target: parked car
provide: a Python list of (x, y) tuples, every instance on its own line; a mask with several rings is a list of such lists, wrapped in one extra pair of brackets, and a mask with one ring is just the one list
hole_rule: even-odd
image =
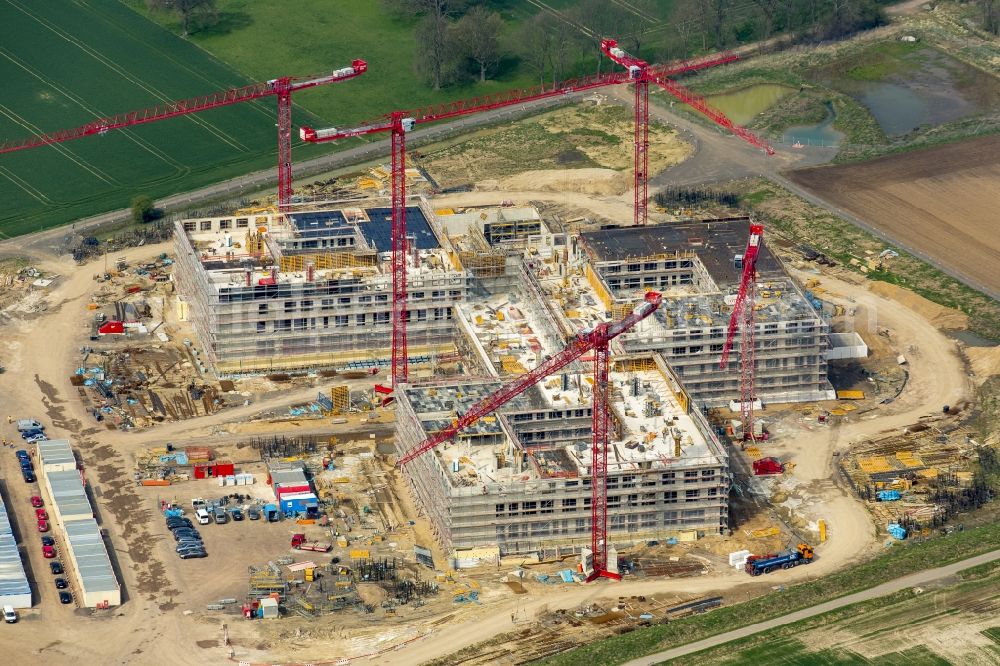
[(172, 518), (167, 520), (166, 524), (169, 529), (175, 529), (179, 527), (186, 527), (190, 528), (194, 526), (191, 520), (186, 518)]
[(26, 438), (25, 441), (30, 444), (48, 440), (47, 436), (43, 433)]
[(36, 519), (41, 520), (47, 520), (48, 516), (46, 510), (43, 508), (36, 508)]
[(175, 530), (174, 529), (173, 533), (175, 540), (179, 540), (184, 537), (190, 537), (201, 538), (200, 533), (196, 529), (192, 528), (179, 528)]
[(16, 455), (19, 460), (30, 460), (30, 454), (25, 450), (17, 450)]
[(19, 460), (20, 467), (22, 471), (33, 471), (33, 465), (32, 460), (24, 459)]
[(26, 430), (19, 433), (22, 439), (26, 440), (33, 437), (40, 435), (44, 435), (43, 430)]
[(16, 611), (13, 606), (5, 605), (3, 608), (3, 618), (6, 623), (16, 623), (18, 620), (18, 616)]
[(73, 602), (72, 594), (66, 591), (60, 591), (59, 594), (59, 599), (60, 603), (65, 604), (69, 604)]
[(54, 546), (55, 542), (54, 538), (50, 536), (41, 536), (41, 542), (43, 546)]
[(48, 532), (50, 528), (48, 520), (44, 519), (39, 519), (37, 522), (37, 530), (43, 533)]
[(26, 483), (35, 483), (36, 479), (33, 471), (27, 470), (22, 470), (23, 478)]
[(197, 551), (185, 551), (179, 554), (180, 559), (184, 559), (201, 558), (207, 557), (207, 552), (203, 550)]
[(214, 520), (216, 524), (223, 524), (227, 523), (229, 519), (228, 515), (225, 511), (221, 509), (217, 509), (214, 514)]
[(39, 496), (31, 496), (30, 501), (33, 508), (38, 508), (43, 506), (43, 499)]
[(199, 550), (205, 550), (204, 544), (199, 541), (185, 541), (183, 542), (179, 542), (175, 550), (178, 554), (183, 552)]
[(59, 561), (54, 561), (49, 563), (51, 573), (54, 575), (59, 575), (64, 573), (63, 567)]
[(68, 587), (68, 583), (65, 579), (60, 577), (55, 579), (54, 582), (57, 589), (64, 589)]
[(230, 509), (230, 513), (234, 521), (240, 521), (244, 520), (244, 515), (242, 511), (239, 507), (234, 507)]
[(250, 520), (259, 520), (261, 516), (259, 511), (254, 507), (250, 507), (247, 511), (247, 518)]
[(55, 558), (57, 555), (55, 548), (52, 546), (43, 546), (42, 549), (43, 558), (50, 559)]

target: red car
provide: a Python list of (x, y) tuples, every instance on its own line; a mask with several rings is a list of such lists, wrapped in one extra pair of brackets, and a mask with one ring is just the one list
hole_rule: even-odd
[(50, 528), (48, 520), (44, 519), (39, 519), (37, 526), (38, 531), (43, 533), (48, 532)]
[(32, 507), (38, 508), (43, 506), (43, 502), (41, 496), (31, 496), (30, 500)]
[(42, 546), (42, 550), (43, 558), (48, 559), (52, 559), (56, 557), (56, 549), (52, 546)]
[(42, 508), (36, 508), (36, 518), (39, 520), (48, 520), (47, 512)]

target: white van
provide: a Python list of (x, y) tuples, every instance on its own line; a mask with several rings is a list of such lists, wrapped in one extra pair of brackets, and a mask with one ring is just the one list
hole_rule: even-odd
[(199, 508), (194, 512), (200, 525), (206, 525), (211, 523), (211, 516), (205, 509)]
[(18, 620), (18, 616), (14, 608), (8, 605), (9, 606), (3, 606), (3, 618), (6, 623), (16, 623)]

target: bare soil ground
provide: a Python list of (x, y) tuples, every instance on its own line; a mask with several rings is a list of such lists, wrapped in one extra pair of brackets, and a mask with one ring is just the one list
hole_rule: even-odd
[(864, 163), (806, 169), (789, 173), (790, 179), (821, 197), (851, 212), (905, 246), (916, 250), (1000, 292), (1000, 240), (994, 232), (996, 211), (1000, 206), (1000, 137), (992, 136), (881, 158)]
[[(482, 188), (496, 187), (501, 179), (514, 176), (513, 182), (502, 187), (509, 190), (536, 189), (595, 194), (621, 194), (630, 185), (633, 162), (633, 123), (630, 110), (614, 104), (571, 106), (470, 135), (461, 142), (429, 147), (423, 151), (422, 164), (443, 188), (476, 183)], [(692, 146), (680, 138), (674, 129), (654, 121), (650, 126), (649, 137), (650, 174), (655, 174), (686, 159), (693, 151)], [(556, 174), (539, 184), (546, 171)], [(583, 170), (583, 177), (572, 175), (577, 170)]]

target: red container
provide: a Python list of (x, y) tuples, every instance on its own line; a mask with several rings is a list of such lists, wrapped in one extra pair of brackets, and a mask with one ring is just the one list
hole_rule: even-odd
[(235, 468), (234, 463), (227, 461), (214, 461), (216, 462), (197, 463), (193, 465), (194, 479), (216, 478), (222, 476), (235, 475)]
[(311, 492), (310, 484), (286, 484), (282, 485), (278, 485), (275, 489), (275, 493), (279, 501), (283, 495), (305, 493)]
[(752, 464), (754, 474), (759, 475), (782, 474), (784, 470), (782, 463), (773, 457), (754, 460)]

